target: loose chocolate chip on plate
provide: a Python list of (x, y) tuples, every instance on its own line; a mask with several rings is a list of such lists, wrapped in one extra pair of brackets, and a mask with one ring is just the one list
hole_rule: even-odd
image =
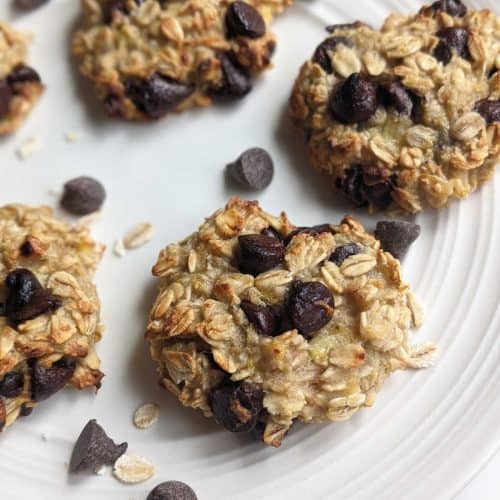
[(2, 79), (4, 80), (0, 80), (0, 119), (4, 117), (9, 113), (10, 107), (10, 103), (13, 96), (12, 90), (6, 79)]
[(41, 82), (41, 79), (37, 71), (30, 67), (25, 65), (17, 65), (11, 72), (7, 77), (7, 81), (10, 85), (14, 85), (20, 83), (37, 82)]
[(467, 13), (467, 9), (465, 5), (459, 0), (439, 0), (434, 2), (431, 7), (434, 12), (445, 12), (452, 16), (459, 17), (463, 17)]
[(192, 488), (185, 483), (178, 481), (167, 481), (156, 486), (149, 494), (146, 500), (197, 500), (197, 497)]
[(434, 56), (441, 62), (446, 65), (451, 61), (454, 51), (461, 57), (465, 59), (470, 58), (470, 53), (468, 47), (468, 30), (461, 28), (453, 28), (449, 27), (438, 31), (437, 35), (440, 39), (440, 41), (434, 52)]
[(486, 121), (488, 123), (500, 122), (500, 100), (492, 100), (484, 99), (477, 102), (474, 108)]
[(193, 87), (184, 83), (179, 82), (155, 72), (147, 79), (132, 78), (126, 82), (126, 95), (143, 114), (152, 119), (158, 119), (164, 116), (190, 95), (193, 91)]
[(238, 263), (238, 267), (242, 272), (255, 275), (265, 272), (277, 266), (283, 262), (285, 255), (285, 248), (282, 242), (272, 237), (261, 234), (251, 234), (238, 237), (239, 249), (237, 257)]
[(34, 362), (32, 367), (31, 376), (31, 381), (32, 397), (33, 401), (43, 401), (53, 395), (66, 386), (73, 375), (76, 365), (74, 358), (64, 357), (48, 368), (42, 366), (39, 362)]
[(26, 321), (34, 318), (49, 311), (55, 311), (61, 304), (61, 300), (42, 287), (36, 276), (29, 270), (20, 268), (10, 272), (7, 276), (5, 282), (8, 289), (8, 293), (5, 304), (5, 314), (9, 320), (16, 323)]
[(256, 330), (260, 335), (273, 336), (277, 332), (279, 324), (279, 317), (275, 309), (269, 306), (262, 306), (255, 304), (248, 300), (242, 300), (240, 305), (250, 323), (254, 326)]
[(112, 440), (107, 435), (103, 428), (97, 423), (95, 419), (91, 419), (86, 425), (80, 434), (75, 444), (71, 458), (69, 469), (71, 473), (84, 472), (95, 472), (104, 465), (113, 465), (119, 457), (126, 452), (128, 445), (126, 442), (118, 445)]
[(273, 161), (268, 152), (261, 148), (251, 148), (242, 153), (237, 160), (226, 167), (228, 175), (243, 187), (255, 190), (261, 190), (269, 186), (274, 176), (274, 166)]
[(375, 84), (358, 73), (354, 73), (344, 81), (341, 85), (332, 95), (330, 102), (330, 107), (334, 115), (340, 122), (348, 124), (364, 122), (368, 120), (375, 114), (378, 104), (377, 93), (377, 89)]
[(261, 390), (254, 386), (243, 383), (222, 386), (213, 390), (209, 397), (211, 409), (217, 422), (222, 425), (228, 430), (232, 432), (249, 432), (256, 426), (259, 415), (263, 407), (263, 394)]
[(219, 87), (210, 89), (211, 94), (216, 97), (237, 98), (241, 98), (247, 95), (250, 91), (252, 87), (251, 86), (249, 75), (246, 69), (241, 66), (230, 54), (223, 53), (219, 53), (218, 58), (220, 65), (223, 78), (222, 84)]
[(4, 378), (0, 382), (0, 395), (9, 398), (14, 398), (18, 396), (22, 393), (24, 386), (24, 377), (22, 373), (14, 371), (12, 371), (5, 374)]
[(348, 257), (359, 254), (361, 252), (361, 248), (357, 244), (353, 243), (348, 244), (337, 247), (331, 255), (329, 260), (333, 262), (339, 267)]
[(106, 193), (104, 188), (100, 182), (90, 177), (81, 176), (68, 181), (64, 186), (64, 191), (60, 202), (62, 206), (69, 212), (76, 215), (84, 215), (92, 213), (100, 209), (106, 198)]
[(24, 10), (28, 10), (36, 8), (41, 6), (49, 2), (49, 0), (15, 0), (15, 6), (20, 9)]
[(330, 57), (329, 53), (334, 51), (338, 45), (344, 45), (349, 47), (353, 47), (353, 42), (346, 37), (338, 36), (334, 36), (325, 39), (316, 49), (313, 56), (312, 60), (318, 64), (328, 73), (332, 73), (332, 66)]
[(402, 259), (405, 255), (410, 247), (419, 236), (422, 228), (417, 224), (411, 222), (401, 221), (381, 221), (376, 224), (375, 236), (381, 243), (383, 249), (391, 254), (398, 259)]
[(383, 83), (379, 86), (381, 97), (381, 101), (385, 106), (394, 108), (399, 113), (406, 115), (411, 115), (413, 107), (413, 101), (409, 92), (399, 81), (392, 81), (391, 82)]
[(259, 12), (252, 6), (247, 3), (240, 1), (235, 1), (229, 5), (226, 14), (226, 25), (229, 37), (243, 36), (255, 39), (263, 36), (266, 31), (265, 21)]
[(307, 337), (319, 330), (323, 327), (332, 319), (334, 311), (334, 299), (330, 291), (326, 286), (319, 282), (305, 282), (297, 281), (293, 283), (288, 306), (291, 319), (294, 325), (301, 334)]

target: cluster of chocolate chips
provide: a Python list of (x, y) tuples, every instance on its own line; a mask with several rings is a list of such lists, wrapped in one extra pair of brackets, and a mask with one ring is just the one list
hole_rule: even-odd
[(41, 79), (37, 72), (33, 69), (25, 65), (18, 65), (4, 78), (0, 80), (0, 119), (1, 119), (8, 115), (10, 108), (10, 102), (15, 95), (20, 93), (20, 87), (25, 84), (31, 82), (40, 83)]

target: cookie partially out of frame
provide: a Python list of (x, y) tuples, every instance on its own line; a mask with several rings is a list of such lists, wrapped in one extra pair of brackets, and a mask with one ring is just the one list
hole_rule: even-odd
[(87, 228), (72, 226), (53, 217), (48, 207), (33, 208), (22, 205), (8, 205), (0, 208), (0, 431), (9, 426), (20, 416), (28, 415), (36, 405), (67, 385), (80, 389), (99, 386), (103, 376), (94, 346), (100, 340), (103, 328), (100, 322), (100, 304), (92, 278), (104, 250), (103, 246), (93, 241)]
[(188, 108), (209, 105), (216, 98), (236, 99), (244, 97), (251, 90), (251, 79), (269, 67), (276, 41), (269, 28), (272, 18), (290, 4), (292, 0), (249, 0), (245, 2), (221, 0), (81, 0), (83, 21), (81, 29), (74, 35), (73, 52), (80, 61), (80, 70), (94, 85), (108, 115), (131, 120), (155, 120), (172, 111), (182, 111)]
[(337, 225), (324, 225), (307, 228), (296, 228), (284, 214), (276, 218), (261, 210), (257, 203), (234, 198), (226, 206), (207, 219), (196, 233), (179, 243), (169, 245), (162, 250), (152, 272), (159, 278), (159, 293), (152, 309), (146, 335), (162, 384), (186, 406), (199, 409), (232, 432), (253, 432), (268, 445), (279, 446), (296, 419), (308, 423), (346, 420), (363, 407), (371, 406), (383, 382), (394, 370), (428, 367), (436, 350), (433, 344), (415, 346), (410, 343), (412, 328), (421, 326), (421, 311), (407, 284), (402, 279), (399, 262), (381, 249), (380, 243), (350, 216)]
[(305, 132), (311, 165), (330, 178), (333, 187), (357, 206), (367, 206), (373, 210), (418, 212), (425, 207), (441, 208), (451, 200), (465, 198), (492, 177), (500, 152), (500, 17), (487, 10), (468, 10), (459, 0), (442, 0), (421, 9), (418, 14), (407, 16), (391, 14), (379, 32), (360, 22), (349, 25), (329, 26), (330, 36), (320, 44), (309, 61), (304, 64), (296, 81), (291, 99), (291, 113), (294, 120)]
[(12, 29), (7, 23), (0, 21), (0, 136), (12, 133), (19, 127), (36, 103), (44, 89), (39, 74), (32, 68), (27, 65), (27, 37), (23, 34)]

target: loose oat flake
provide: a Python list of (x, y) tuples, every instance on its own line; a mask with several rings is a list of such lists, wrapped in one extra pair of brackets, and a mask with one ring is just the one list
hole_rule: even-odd
[(147, 403), (137, 408), (134, 414), (133, 421), (135, 426), (140, 429), (146, 429), (150, 427), (155, 424), (158, 419), (159, 415), (159, 409), (157, 405), (153, 403)]
[(154, 466), (149, 461), (142, 457), (130, 454), (124, 454), (115, 462), (113, 470), (113, 475), (120, 481), (127, 484), (136, 484), (148, 480), (154, 475), (155, 471)]
[(123, 238), (123, 242), (126, 249), (135, 249), (140, 247), (144, 245), (151, 240), (154, 235), (155, 231), (154, 227), (152, 224), (144, 222), (138, 224), (128, 231)]

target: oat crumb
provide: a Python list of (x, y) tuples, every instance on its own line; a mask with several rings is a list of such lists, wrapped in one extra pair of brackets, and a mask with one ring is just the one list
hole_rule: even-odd
[(120, 237), (115, 243), (113, 249), (113, 254), (119, 257), (124, 257), (124, 256), (126, 252), (122, 237), (121, 239)]
[(24, 160), (28, 158), (41, 148), (41, 141), (39, 137), (35, 136), (28, 138), (22, 142), (20, 146), (16, 149), (16, 153), (21, 160)]
[(65, 137), (66, 142), (71, 143), (75, 143), (79, 142), (80, 138), (80, 134), (76, 132), (73, 132), (69, 131), (71, 132), (66, 132), (64, 137)]

